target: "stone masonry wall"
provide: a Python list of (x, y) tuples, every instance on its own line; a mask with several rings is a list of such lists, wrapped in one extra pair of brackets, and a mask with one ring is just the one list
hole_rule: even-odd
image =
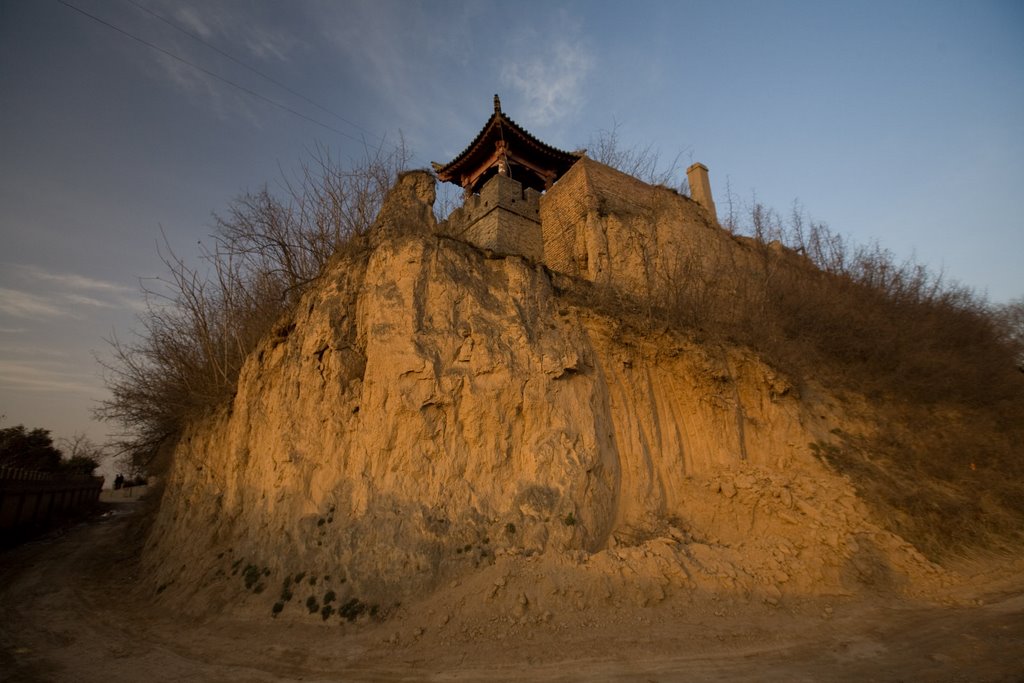
[(614, 286), (632, 294), (648, 295), (669, 284), (681, 267), (692, 268), (695, 263), (706, 269), (713, 268), (709, 254), (720, 254), (731, 237), (717, 226), (700, 205), (668, 188), (653, 186), (595, 161), (583, 158), (541, 198), (540, 212), (545, 264), (551, 269), (598, 283)]
[(506, 176), (496, 175), (481, 188), (480, 194), (468, 197), (463, 206), (453, 212), (440, 231), (484, 249), (506, 255), (521, 255), (539, 263), (543, 257), (539, 210), (540, 194), (529, 187), (524, 191), (520, 183)]
[(542, 196), (506, 176), (494, 176), (482, 188), (480, 194), (471, 196), (437, 230), (499, 255), (521, 255), (555, 271), (614, 288), (629, 295), (659, 299), (683, 283), (732, 282), (750, 257), (749, 248), (720, 228), (702, 205), (668, 188), (650, 185), (598, 162), (583, 157)]
[(540, 213), (544, 263), (553, 270), (578, 277), (586, 270), (585, 251), (582, 247), (583, 228), (594, 197), (588, 182), (588, 177), (584, 170), (585, 158), (573, 166), (540, 200)]

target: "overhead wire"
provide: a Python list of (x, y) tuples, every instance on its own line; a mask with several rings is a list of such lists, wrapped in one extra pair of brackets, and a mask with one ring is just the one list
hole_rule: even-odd
[(308, 97), (262, 71), (209, 42), (200, 36), (177, 23), (135, 0), (125, 0), (125, 1), (181, 33), (198, 42), (213, 51), (257, 75), (348, 125), (374, 137), (382, 137), (353, 121), (342, 116), (336, 112)]
[(304, 114), (288, 106), (259, 93), (171, 52), (78, 7), (65, 0), (55, 0), (60, 4), (65, 6), (135, 41), (199, 71), (213, 78), (280, 109), (330, 131), (364, 145), (366, 141)]

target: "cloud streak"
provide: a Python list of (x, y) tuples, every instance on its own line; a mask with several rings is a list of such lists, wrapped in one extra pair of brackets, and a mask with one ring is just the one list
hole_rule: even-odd
[(219, 53), (213, 60), (219, 62), (224, 56), (221, 51), (240, 61), (288, 62), (292, 52), (300, 42), (295, 33), (284, 28), (287, 22), (281, 16), (295, 16), (296, 8), (290, 7), (283, 9), (271, 3), (263, 7), (251, 4), (243, 8), (221, 3), (199, 3), (170, 0), (144, 11), (164, 24), (163, 28), (171, 27), (174, 31), (166, 34), (173, 38), (174, 51), (186, 57), (205, 60), (213, 53)]
[(64, 317), (74, 315), (69, 311), (55, 304), (50, 298), (19, 290), (0, 287), (0, 312), (15, 317), (25, 318), (56, 317)]
[(18, 286), (0, 287), (0, 313), (19, 318), (35, 319), (46, 318), (83, 318), (83, 309), (125, 309), (137, 311), (144, 309), (144, 302), (135, 289), (116, 283), (71, 273), (50, 272), (36, 266), (22, 265), (5, 265), (6, 270), (20, 282)]
[[(119, 41), (140, 69), (154, 77), (167, 80), (170, 87), (185, 94), (196, 103), (210, 107), (218, 119), (229, 120), (242, 116), (259, 129), (263, 122), (254, 98), (288, 102), (290, 98), (261, 76), (271, 65), (289, 62), (297, 49), (306, 49), (301, 28), (294, 25), (291, 19), (304, 14), (291, 5), (284, 9), (273, 3), (248, 3), (244, 9), (223, 4), (173, 0), (148, 0), (144, 3), (128, 0), (137, 11), (114, 16), (102, 12), (97, 20), (136, 40)], [(153, 52), (149, 58), (138, 59), (139, 42)]]
[(500, 78), (505, 87), (509, 87), (526, 102), (527, 114), (534, 125), (546, 125), (561, 122), (580, 110), (585, 100), (585, 84), (594, 64), (594, 57), (582, 41), (560, 36), (548, 42), (534, 35), (519, 41), (531, 44), (532, 49), (512, 49), (511, 54), (524, 54), (529, 56), (508, 63), (501, 69)]
[(0, 385), (14, 390), (38, 392), (52, 392), (96, 395), (102, 391), (102, 387), (98, 379), (85, 373), (70, 372), (63, 368), (45, 363), (8, 360), (0, 360)]
[(69, 289), (84, 289), (93, 291), (118, 293), (122, 295), (129, 294), (135, 294), (135, 290), (124, 285), (70, 273), (57, 273), (49, 272), (35, 266), (18, 266), (28, 275), (36, 280), (53, 283)]

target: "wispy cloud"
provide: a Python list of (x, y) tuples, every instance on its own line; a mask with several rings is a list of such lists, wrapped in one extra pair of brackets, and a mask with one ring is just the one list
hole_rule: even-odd
[(223, 4), (182, 2), (176, 0), (159, 3), (151, 9), (164, 20), (149, 28), (160, 30), (151, 41), (178, 57), (174, 59), (165, 54), (155, 54), (155, 63), (174, 87), (211, 107), (219, 117), (225, 119), (242, 116), (259, 128), (258, 106), (251, 96), (196, 68), (200, 67), (244, 88), (258, 92), (276, 101), (290, 99), (279, 88), (256, 74), (272, 64), (290, 61), (292, 52), (301, 44), (297, 35), (280, 20), (280, 8), (272, 5), (265, 9), (249, 6), (241, 8)]
[[(390, 139), (394, 132), (360, 109), (369, 108), (395, 112), (402, 131), (420, 151), (431, 150), (437, 141), (439, 121), (451, 122), (467, 114), (454, 104), (461, 100), (460, 88), (474, 91), (483, 112), (495, 84), (491, 79), (494, 39), (491, 35), (494, 12), (493, 4), (483, 2), (457, 3), (457, 9), (452, 11), (452, 3), (418, 3), (372, 0), (353, 0), (345, 3), (322, 3), (311, 15), (318, 28), (319, 51), (329, 56), (341, 88), (362, 93), (361, 103), (345, 104), (340, 111), (356, 124), (343, 129), (357, 137), (366, 136), (372, 145), (383, 137)], [(475, 114), (467, 117), (464, 123), (467, 128), (480, 123)], [(481, 94), (475, 84), (476, 78), (488, 81)]]
[(585, 101), (585, 85), (594, 63), (593, 54), (582, 39), (572, 35), (544, 36), (531, 31), (514, 39), (509, 54), (524, 56), (506, 63), (499, 74), (503, 86), (510, 88), (525, 101), (530, 122), (535, 125), (546, 125), (559, 122), (578, 112)]
[(85, 373), (70, 372), (61, 366), (43, 362), (0, 360), (0, 385), (12, 389), (24, 391), (57, 392), (95, 395), (103, 390), (99, 379)]
[(338, 5), (323, 16), (322, 29), (326, 42), (338, 52), (338, 64), (399, 107), (406, 106), (412, 108), (422, 104), (420, 97), (423, 84), (419, 77), (425, 62), (437, 57), (435, 53), (429, 53), (429, 59), (417, 59), (415, 54), (427, 52), (428, 31), (421, 27), (430, 19), (420, 6), (411, 4), (357, 2)]
[(62, 317), (71, 315), (71, 312), (56, 305), (50, 298), (23, 291), (8, 288), (0, 287), (0, 311), (10, 316), (26, 318), (53, 317)]
[(50, 272), (36, 266), (16, 266), (22, 269), (31, 277), (37, 280), (54, 283), (66, 288), (77, 289), (83, 289), (100, 292), (108, 292), (122, 294), (135, 294), (135, 289), (124, 285), (70, 273), (58, 273)]
[(176, 19), (184, 28), (205, 38), (210, 38), (213, 34), (213, 30), (207, 21), (197, 12), (195, 8), (186, 6), (179, 6), (174, 13)]
[(142, 310), (145, 302), (135, 289), (116, 283), (71, 273), (52, 272), (35, 266), (15, 264), (5, 264), (5, 270), (19, 282), (17, 287), (0, 287), (0, 312), (19, 318), (82, 318), (83, 309), (92, 308)]
[(88, 372), (96, 363), (80, 345), (83, 338), (98, 339), (101, 328), (125, 312), (133, 312), (145, 304), (141, 296), (134, 288), (120, 283), (80, 273), (46, 268), (35, 265), (0, 263), (0, 320), (6, 325), (2, 330), (9, 333), (0, 338), (0, 394), (8, 398), (25, 392), (58, 396), (70, 395), (95, 397), (104, 391), (100, 377)]
[(96, 307), (97, 308), (116, 308), (115, 304), (109, 301), (104, 301), (93, 297), (74, 294), (66, 294), (66, 300), (76, 305)]
[(57, 349), (48, 349), (37, 346), (19, 345), (4, 344), (0, 342), (0, 356), (24, 356), (35, 359), (45, 356), (53, 358), (66, 358), (70, 355), (65, 351)]
[(281, 18), (294, 16), (299, 10), (291, 5), (283, 9), (273, 3), (263, 7), (250, 5), (240, 6), (225, 3), (187, 2), (180, 0), (168, 0), (153, 7), (153, 12), (163, 17), (168, 24), (183, 29), (174, 34), (176, 51), (198, 58), (211, 57), (211, 49), (182, 32), (193, 33), (206, 42), (242, 61), (286, 62), (300, 42), (297, 36), (286, 28), (286, 22)]

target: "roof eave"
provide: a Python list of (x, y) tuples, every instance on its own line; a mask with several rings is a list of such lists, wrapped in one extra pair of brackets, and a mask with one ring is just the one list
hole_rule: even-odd
[(458, 169), (477, 153), (482, 143), (491, 135), (491, 131), (506, 123), (509, 130), (515, 133), (528, 145), (532, 147), (538, 152), (555, 160), (573, 163), (583, 155), (577, 153), (564, 151), (546, 144), (538, 139), (501, 112), (495, 112), (488, 120), (472, 142), (454, 159), (446, 164), (431, 163), (439, 178), (443, 180), (453, 182)]

